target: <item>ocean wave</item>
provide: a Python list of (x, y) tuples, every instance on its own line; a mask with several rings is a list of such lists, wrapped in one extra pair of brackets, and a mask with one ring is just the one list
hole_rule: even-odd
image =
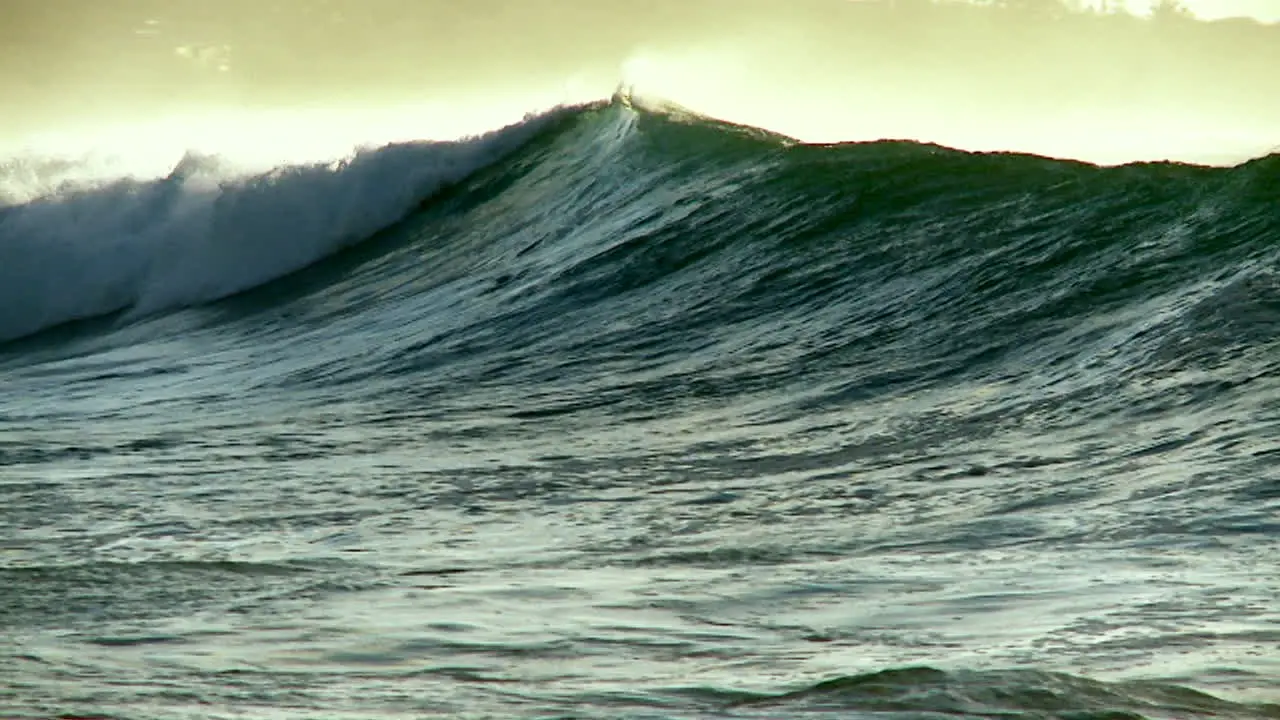
[[(995, 361), (1040, 369), (1044, 384), (1068, 391), (1055, 377), (1065, 362), (1109, 363), (1117, 373), (1175, 354), (1173, 371), (1228, 361), (1233, 348), (1262, 340), (1276, 323), (1269, 270), (1274, 259), (1276, 157), (1226, 169), (1173, 164), (1139, 164), (1114, 168), (1015, 154), (976, 154), (904, 141), (813, 146), (620, 93), (609, 103), (560, 110), (470, 141), (395, 145), (362, 151), (338, 163), (282, 167), (266, 174), (236, 175), (215, 157), (189, 155), (164, 179), (127, 179), (65, 191), (0, 210), (0, 339), (10, 339), (79, 318), (124, 312), (125, 321), (264, 287), (257, 309), (290, 303), (301, 292), (321, 300), (293, 310), (290, 322), (380, 313), (369, 327), (394, 327), (367, 363), (315, 370), (328, 379), (413, 372), (448, 358), (497, 356), (516, 343), (582, 358), (661, 357), (681, 349), (704, 393), (713, 389), (708, 376), (775, 382), (811, 376), (817, 362), (862, 369), (818, 395), (796, 397), (797, 410), (838, 402), (854, 388), (925, 381)], [(359, 256), (338, 257), (285, 283), (272, 282), (355, 244), (368, 249)], [(582, 405), (569, 394), (546, 408), (531, 402), (522, 413), (554, 413)], [(391, 243), (365, 242), (382, 231)], [(655, 338), (669, 350), (654, 356)]]

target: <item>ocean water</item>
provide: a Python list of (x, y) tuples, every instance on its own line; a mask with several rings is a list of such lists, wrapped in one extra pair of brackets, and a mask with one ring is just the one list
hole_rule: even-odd
[(1019, 155), (980, 155), (904, 142), (818, 146), (621, 99), (542, 115), (477, 139), (373, 148), (340, 162), (229, 176), (215, 158), (190, 156), (165, 178), (85, 180), (58, 163), (7, 162), (0, 175), (0, 469), (0, 716), (10, 718), (1062, 718), (1280, 718), (1280, 157), (1222, 169), (1156, 163), (1112, 168)]

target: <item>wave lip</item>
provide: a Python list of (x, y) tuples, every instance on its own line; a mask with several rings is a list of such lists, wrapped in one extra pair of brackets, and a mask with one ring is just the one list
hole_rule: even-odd
[[(51, 194), (32, 193), (25, 201), (0, 208), (0, 342), (16, 339), (59, 324), (124, 311), (145, 314), (207, 302), (241, 292), (297, 270), (392, 225), (430, 195), (507, 156), (547, 127), (564, 109), (557, 109), (482, 135), (458, 141), (412, 142), (362, 149), (337, 162), (286, 166), (248, 175), (228, 169), (217, 157), (189, 154), (165, 177), (147, 180), (126, 176), (95, 185), (64, 184)], [(30, 176), (30, 166), (16, 169)]]

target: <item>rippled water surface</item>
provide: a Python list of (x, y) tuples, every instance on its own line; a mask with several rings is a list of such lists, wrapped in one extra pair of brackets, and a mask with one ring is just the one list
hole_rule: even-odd
[[(249, 179), (220, 189), (207, 250), (166, 249), (141, 285), (132, 269), (99, 288), (65, 279), (76, 242), (89, 243), (105, 192), (144, 203), (112, 239), (129, 252), (152, 252), (145, 219), (172, 208), (144, 183), (0, 209), (0, 257), (25, 257), (28, 284), (0, 291), (58, 326), (0, 345), (0, 669), (0, 714), (22, 718), (432, 717), (753, 718), (824, 716), (1131, 718), (1280, 717), (1280, 278), (1276, 274), (1280, 169), (1272, 158), (1225, 171), (1164, 165), (1106, 169), (1018, 156), (976, 156), (910, 143), (805, 147), (763, 133), (614, 103), (559, 114), (484, 140), (485, 161), (462, 181), (412, 169), (429, 157), (470, 158), (481, 150), (393, 148), (349, 166)], [(362, 242), (333, 244), (295, 204), (256, 218), (316, 183), (369, 203), (373, 179), (402, 189), (408, 171), (424, 203), (397, 225)], [(80, 212), (83, 235), (57, 235), (71, 251), (35, 262), (29, 238), (59, 214)], [(40, 324), (9, 308), (11, 335)], [(210, 192), (189, 178), (166, 179), (180, 193)], [(298, 275), (265, 280), (342, 248)]]

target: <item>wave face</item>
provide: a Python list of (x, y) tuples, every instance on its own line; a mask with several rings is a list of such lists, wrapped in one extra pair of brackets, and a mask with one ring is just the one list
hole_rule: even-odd
[(1280, 274), (1280, 157), (1226, 169), (1160, 164), (1106, 168), (1021, 155), (976, 155), (908, 142), (818, 146), (620, 99), (549, 116), (462, 144), (388, 146), (345, 162), (229, 179), (198, 157), (159, 181), (124, 180), (11, 202), (0, 220), (0, 472), (3, 671), (18, 690), (7, 714), (142, 717), (288, 712), (297, 717), (446, 714), (600, 717), (1280, 717), (1276, 554), (1280, 549)]

